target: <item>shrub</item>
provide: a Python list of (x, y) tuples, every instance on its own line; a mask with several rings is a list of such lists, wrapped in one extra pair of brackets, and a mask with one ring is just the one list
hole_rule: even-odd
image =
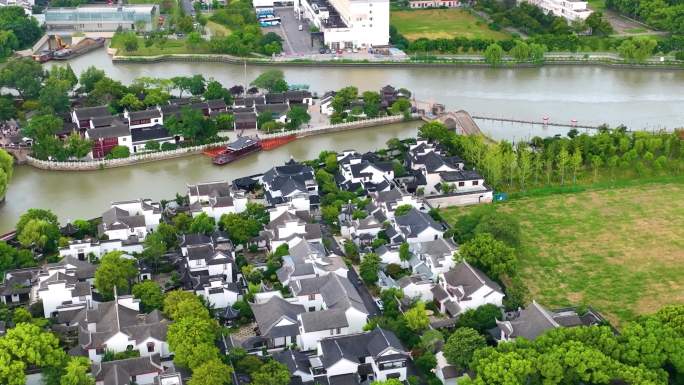
[(128, 147), (122, 146), (118, 146), (118, 145), (114, 147), (113, 147), (111, 151), (107, 156), (107, 158), (112, 159), (119, 159), (126, 158), (130, 156), (130, 151)]
[(176, 144), (167, 142), (166, 142), (162, 144), (161, 145), (161, 150), (164, 151), (169, 151), (174, 150), (177, 148)]

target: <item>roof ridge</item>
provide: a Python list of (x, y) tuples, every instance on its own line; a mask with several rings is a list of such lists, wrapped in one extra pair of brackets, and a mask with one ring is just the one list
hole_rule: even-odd
[(537, 310), (541, 312), (544, 317), (555, 327), (559, 327), (560, 325), (547, 313), (546, 309), (545, 309), (534, 300), (533, 300), (532, 304)]
[(479, 276), (479, 275), (473, 267), (464, 259), (463, 261), (464, 263), (474, 275), (483, 285), (486, 284), (485, 280)]

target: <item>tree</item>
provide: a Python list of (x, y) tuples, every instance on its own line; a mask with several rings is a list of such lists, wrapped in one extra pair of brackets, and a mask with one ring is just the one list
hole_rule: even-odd
[(209, 313), (199, 297), (193, 293), (180, 290), (175, 290), (166, 294), (163, 305), (164, 313), (172, 319), (175, 320), (191, 316), (197, 318), (204, 318), (209, 319), (210, 317)]
[(169, 131), (175, 135), (181, 135), (188, 140), (204, 140), (215, 136), (217, 132), (215, 121), (206, 119), (201, 111), (189, 108), (190, 107), (182, 107), (180, 114), (180, 119), (176, 119), (175, 117), (171, 117), (165, 121)]
[(443, 348), (443, 352), (444, 356), (449, 363), (463, 369), (468, 369), (474, 353), (477, 349), (484, 348), (486, 345), (486, 339), (474, 329), (467, 327), (461, 327), (456, 329), (448, 339)]
[(123, 47), (125, 51), (130, 52), (136, 51), (139, 46), (139, 41), (136, 33), (131, 31), (131, 32), (118, 33), (118, 39)]
[(70, 88), (69, 84), (67, 81), (54, 78), (49, 78), (42, 87), (39, 93), (39, 103), (44, 108), (49, 108), (51, 112), (60, 113), (66, 112), (70, 107), (70, 102), (68, 92)]
[(13, 52), (13, 51), (19, 47), (19, 41), (14, 33), (11, 31), (0, 30), (0, 60), (9, 57)]
[(31, 267), (36, 265), (36, 262), (31, 252), (27, 250), (18, 249), (9, 245), (4, 241), (0, 241), (0, 276), (4, 276), (4, 272), (8, 270), (19, 268)]
[(95, 385), (95, 379), (88, 373), (90, 369), (90, 361), (85, 357), (72, 357), (69, 361), (65, 369), (65, 371), (60, 380), (60, 385)]
[(530, 49), (529, 45), (525, 42), (521, 40), (516, 40), (514, 47), (510, 49), (509, 53), (512, 57), (518, 61), (525, 61), (529, 59), (530, 55)]
[(360, 265), (360, 276), (366, 284), (371, 285), (375, 284), (378, 279), (378, 275), (380, 264), (380, 258), (374, 253), (368, 253), (363, 256), (363, 259)]
[(206, 90), (206, 80), (201, 74), (197, 74), (190, 77), (188, 84), (188, 89), (192, 95), (197, 96), (202, 95)]
[(401, 380), (394, 378), (389, 378), (388, 380), (382, 381), (378, 380), (371, 382), (371, 385), (403, 385), (403, 383)]
[(570, 159), (570, 166), (572, 170), (573, 174), (573, 184), (576, 184), (577, 174), (580, 170), (582, 166), (582, 157), (580, 148), (576, 148), (572, 155)]
[(59, 344), (59, 340), (54, 334), (41, 330), (39, 326), (29, 323), (21, 323), (12, 328), (8, 329), (6, 334), (0, 338), (0, 383), (8, 385), (21, 385), (26, 384), (25, 371), (28, 366), (34, 366), (39, 368), (58, 367), (66, 361), (66, 355)]
[(45, 72), (41, 64), (30, 58), (20, 58), (11, 60), (0, 70), (0, 85), (12, 89), (16, 90), (23, 99), (35, 99), (39, 95), (43, 81), (45, 77)]
[[(516, 217), (509, 213), (498, 211), (487, 208), (480, 211), (475, 210), (472, 213), (476, 222), (471, 234), (462, 234), (468, 237), (461, 237), (459, 241), (463, 242), (471, 239), (478, 234), (490, 234), (496, 239), (503, 242), (509, 246), (515, 248), (520, 245), (522, 233), (519, 221)], [(459, 225), (467, 226), (467, 220), (461, 221), (459, 217)], [(463, 230), (459, 226), (459, 235)]]
[(191, 233), (203, 233), (201, 234), (209, 235), (214, 232), (215, 228), (215, 220), (213, 217), (209, 217), (206, 213), (202, 213), (194, 218), (191, 224), (189, 229)]
[(167, 339), (170, 348), (174, 353), (174, 363), (180, 366), (193, 370), (207, 362), (219, 356), (219, 349), (214, 345), (218, 332), (218, 325), (216, 321), (212, 319), (198, 318), (191, 316), (186, 316), (176, 320), (168, 327)]
[(130, 150), (127, 146), (117, 145), (112, 148), (110, 152), (107, 156), (107, 158), (114, 159), (119, 159), (128, 158), (130, 155)]
[[(232, 103), (232, 96), (229, 90), (223, 87), (222, 84), (215, 80), (210, 80), (206, 85), (206, 89), (203, 95), (206, 100), (210, 100), (221, 99), (228, 104)], [(221, 117), (226, 115), (218, 115)]]
[(115, 287), (119, 293), (128, 293), (131, 282), (138, 274), (138, 270), (135, 264), (134, 260), (122, 257), (123, 253), (119, 251), (113, 251), (103, 255), (95, 273), (95, 286), (100, 294), (104, 297), (109, 299), (113, 298)]
[(541, 44), (535, 43), (533, 43), (529, 45), (530, 51), (530, 60), (534, 63), (543, 63), (544, 61), (544, 56), (547, 50), (546, 46)]
[(288, 126), (291, 129), (297, 129), (303, 124), (307, 123), (311, 120), (311, 116), (308, 113), (304, 107), (294, 106), (287, 112)]
[(258, 219), (249, 217), (245, 215), (232, 213), (230, 214), (224, 214), (219, 221), (219, 227), (228, 232), (230, 239), (236, 244), (244, 245), (253, 238), (258, 235), (263, 226)]
[(437, 364), (437, 361), (435, 356), (431, 351), (427, 351), (414, 359), (414, 363), (419, 370), (424, 373), (431, 373), (431, 370), (435, 368)]
[(195, 369), (189, 382), (188, 385), (228, 385), (232, 383), (232, 368), (217, 359), (214, 359), (202, 364)]
[(362, 96), (364, 103), (364, 112), (368, 118), (374, 118), (378, 116), (380, 109), (381, 97), (379, 93), (374, 91), (365, 91)]
[(68, 90), (72, 90), (76, 85), (78, 83), (78, 79), (69, 63), (65, 66), (57, 65), (51, 68), (48, 74), (48, 78), (65, 82)]
[(17, 48), (27, 47), (39, 39), (42, 34), (42, 31), (36, 19), (31, 16), (26, 14), (25, 10), (21, 7), (17, 6), (7, 6), (0, 8), (0, 31), (4, 31), (11, 32), (15, 37), (17, 41)]
[[(193, 50), (197, 48), (202, 44), (203, 40), (201, 36), (198, 31), (193, 31), (188, 34), (186, 41), (188, 46)], [(195, 3), (198, 4), (200, 3)]]
[(259, 75), (259, 76), (250, 83), (250, 85), (273, 92), (282, 92), (287, 91), (288, 87), (284, 79), (284, 75), (283, 71), (279, 70), (267, 70)]
[(502, 63), (503, 59), (503, 49), (500, 45), (496, 43), (491, 43), (493, 44), (488, 45), (484, 52), (484, 56), (485, 62), (493, 66), (496, 66)]
[(11, 155), (4, 150), (0, 148), (0, 202), (3, 202), (11, 179), (13, 175), (13, 159)]
[(150, 280), (145, 280), (145, 281), (135, 284), (132, 289), (132, 293), (135, 298), (140, 299), (143, 311), (148, 313), (155, 309), (162, 309), (164, 297), (161, 286), (155, 282)]
[[(216, 125), (218, 130), (232, 130), (234, 127), (234, 115), (226, 113), (224, 113), (217, 116), (216, 121)], [(261, 127), (264, 128), (266, 127)]]
[(650, 37), (644, 36), (637, 37), (634, 37), (623, 41), (618, 48), (619, 55), (629, 62), (643, 62), (650, 57), (658, 44), (656, 40)]
[(95, 83), (92, 91), (88, 94), (88, 104), (93, 105), (114, 104), (126, 93), (127, 89), (121, 82), (113, 80), (107, 77), (105, 77)]
[(358, 261), (359, 255), (359, 253), (358, 248), (356, 244), (349, 240), (345, 240), (343, 244), (344, 254), (348, 257), (353, 261)]
[(404, 242), (400, 245), (399, 252), (399, 256), (400, 260), (404, 262), (408, 262), (410, 260), (411, 256), (411, 255), (408, 242)]
[(557, 158), (557, 167), (561, 180), (561, 185), (565, 184), (564, 183), (565, 171), (566, 171), (568, 162), (570, 157), (567, 150), (564, 146), (562, 146), (558, 153)]
[(444, 341), (444, 335), (439, 330), (435, 329), (430, 329), (423, 332), (420, 341), (420, 346), (427, 351), (436, 352), (439, 347), (440, 349)]
[(413, 206), (409, 204), (403, 204), (405, 205), (400, 205), (395, 208), (395, 212), (394, 213), (396, 217), (402, 216), (405, 215), (413, 209)]
[(337, 158), (337, 154), (335, 153), (331, 153), (326, 155), (324, 159), (325, 167), (326, 171), (330, 173), (334, 173), (337, 171), (338, 165)]
[(458, 327), (466, 327), (474, 329), (481, 333), (485, 333), (496, 326), (496, 319), (501, 319), (502, 315), (501, 310), (496, 305), (490, 304), (486, 304), (474, 309), (468, 310), (460, 315), (458, 321)]
[(246, 355), (235, 362), (235, 367), (238, 372), (247, 374), (251, 376), (251, 375), (259, 370), (263, 366), (264, 362), (258, 357), (254, 355)]
[(91, 152), (92, 148), (92, 143), (89, 139), (83, 138), (80, 134), (76, 132), (72, 132), (67, 138), (65, 144), (65, 149), (70, 157), (73, 157), (79, 159), (83, 158)]
[(404, 98), (400, 98), (394, 102), (391, 106), (390, 109), (390, 113), (393, 115), (399, 115), (405, 112), (410, 110), (411, 106), (411, 104), (409, 100)]
[(56, 250), (57, 246), (57, 242), (60, 236), (59, 229), (56, 225), (47, 221), (39, 219), (32, 219), (26, 223), (21, 233), (18, 233), (17, 239), (22, 246), (28, 248), (33, 248), (45, 252), (51, 252)]
[(145, 105), (137, 96), (131, 93), (126, 93), (119, 101), (119, 106), (126, 109), (130, 111), (135, 111), (143, 109)]
[(80, 74), (79, 82), (83, 88), (86, 93), (90, 93), (94, 88), (95, 84), (106, 77), (104, 71), (96, 68), (95, 66), (90, 66), (84, 71)]
[(17, 110), (15, 106), (12, 98), (8, 96), (0, 96), (0, 121), (6, 121), (17, 117)]
[(425, 307), (425, 303), (419, 300), (412, 308), (405, 312), (404, 316), (408, 326), (412, 331), (416, 332), (420, 332), (428, 328), (429, 324), (429, 319)]
[(161, 146), (160, 143), (154, 140), (150, 140), (145, 143), (145, 150), (150, 151), (159, 151)]
[(504, 275), (512, 276), (516, 271), (517, 260), (514, 249), (508, 246), (504, 243), (495, 239), (492, 235), (486, 233), (477, 235), (472, 240), (467, 242), (461, 246), (459, 253), (460, 257), (479, 268), (483, 269), (486, 274), (495, 277), (501, 277)]
[(585, 19), (584, 23), (586, 27), (590, 28), (592, 35), (605, 36), (611, 35), (614, 31), (611, 25), (608, 21), (604, 19), (602, 11), (595, 11)]
[(261, 367), (259, 371), (253, 374), (252, 379), (252, 385), (288, 385), (291, 379), (289, 370), (286, 366), (275, 360), (271, 359)]

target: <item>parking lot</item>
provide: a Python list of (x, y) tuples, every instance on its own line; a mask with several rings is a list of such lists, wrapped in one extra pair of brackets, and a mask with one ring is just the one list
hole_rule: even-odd
[[(300, 22), (296, 17), (292, 7), (279, 7), (274, 9), (276, 16), (281, 18), (281, 24), (278, 26), (266, 27), (262, 27), (263, 33), (274, 32), (283, 37), (283, 54), (289, 56), (307, 55), (313, 53), (318, 53), (320, 48), (320, 44), (317, 40), (312, 48), (311, 43), (311, 39), (308, 26), (304, 21)], [(302, 25), (302, 30), (299, 32), (299, 25)]]

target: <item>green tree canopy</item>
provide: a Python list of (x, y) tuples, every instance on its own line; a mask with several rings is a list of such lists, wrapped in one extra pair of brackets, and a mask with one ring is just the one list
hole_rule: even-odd
[(428, 328), (429, 324), (429, 320), (425, 306), (425, 303), (419, 300), (413, 307), (404, 313), (404, 316), (408, 327), (415, 332), (420, 332)]
[(23, 99), (35, 99), (39, 94), (43, 80), (45, 79), (45, 72), (41, 64), (30, 58), (11, 59), (0, 71), (0, 85), (12, 89), (16, 90)]
[(94, 88), (96, 83), (105, 78), (105, 72), (99, 69), (94, 66), (91, 66), (81, 73), (79, 78), (79, 82), (81, 86), (86, 93), (90, 93)]
[(232, 383), (232, 368), (217, 359), (213, 359), (204, 363), (194, 369), (193, 373), (188, 385), (228, 385)]
[(515, 274), (517, 267), (517, 259), (514, 249), (508, 246), (504, 243), (495, 239), (492, 235), (485, 233), (476, 235), (472, 240), (467, 242), (461, 246), (459, 253), (455, 258), (461, 258), (481, 269), (487, 274), (494, 277), (500, 277), (504, 275), (511, 276)]
[(146, 280), (134, 285), (132, 289), (132, 293), (134, 297), (140, 300), (142, 309), (144, 312), (148, 313), (155, 309), (162, 309), (164, 298), (163, 292), (161, 286), (155, 282), (150, 280)]
[(70, 359), (60, 380), (60, 385), (95, 385), (95, 379), (89, 374), (90, 366), (90, 361), (85, 357), (74, 357)]
[(209, 216), (204, 212), (199, 215), (193, 218), (189, 229), (190, 233), (199, 233), (209, 235), (214, 232), (216, 226), (214, 218)]
[(369, 253), (364, 255), (359, 269), (361, 277), (365, 283), (371, 285), (376, 283), (378, 279), (378, 275), (380, 264), (380, 259), (377, 254), (373, 253)]
[(138, 271), (134, 260), (122, 257), (122, 251), (113, 251), (106, 254), (102, 257), (95, 273), (95, 286), (103, 297), (111, 299), (114, 295), (114, 287), (119, 294), (128, 293), (131, 283), (138, 275)]
[(28, 323), (21, 323), (7, 330), (6, 336), (0, 337), (0, 383), (10, 385), (25, 385), (25, 370), (30, 366), (35, 366), (40, 368), (61, 366), (66, 361), (66, 355), (60, 346), (58, 338), (51, 333), (43, 331), (36, 325)]
[(486, 346), (486, 339), (474, 329), (467, 327), (461, 327), (456, 329), (448, 339), (443, 348), (443, 354), (449, 363), (463, 369), (468, 369), (474, 353), (477, 350)]
[(252, 379), (252, 385), (286, 385), (290, 383), (290, 373), (287, 367), (274, 359), (271, 359), (261, 367), (259, 371), (253, 374)]
[(191, 316), (186, 316), (176, 320), (168, 328), (167, 338), (170, 348), (174, 353), (174, 363), (181, 366), (194, 370), (209, 361), (217, 357), (219, 353), (218, 348), (213, 344), (218, 336), (218, 325), (216, 321), (212, 319), (198, 318)]
[(250, 85), (273, 92), (282, 92), (287, 91), (288, 87), (287, 83), (285, 82), (284, 75), (283, 71), (279, 70), (267, 70), (259, 75), (259, 76), (250, 83)]

